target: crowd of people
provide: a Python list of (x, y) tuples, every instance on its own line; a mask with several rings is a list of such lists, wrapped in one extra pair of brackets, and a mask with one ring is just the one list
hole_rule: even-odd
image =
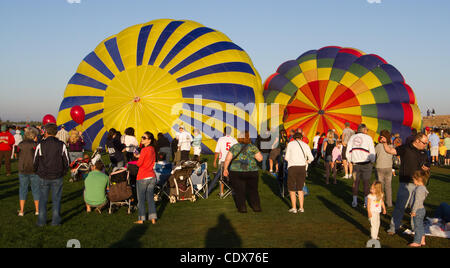
[[(291, 203), (290, 213), (304, 213), (304, 188), (309, 166), (323, 166), (325, 184), (337, 184), (338, 169), (342, 167), (343, 179), (353, 179), (351, 206), (358, 207), (360, 182), (363, 184), (363, 205), (366, 209), (371, 226), (371, 239), (378, 239), (381, 213), (386, 214), (386, 208), (393, 208), (392, 191), (392, 179), (399, 170), (399, 186), (388, 233), (393, 235), (399, 231), (407, 206), (411, 204), (411, 222), (416, 234), (411, 247), (425, 246), (423, 223), (425, 215), (424, 201), (428, 193), (426, 188), (432, 165), (450, 165), (450, 132), (438, 133), (429, 128), (422, 132), (413, 131), (412, 135), (403, 141), (398, 135), (385, 130), (381, 131), (379, 140), (374, 142), (366, 125), (362, 124), (355, 130), (347, 123), (339, 135), (333, 128), (326, 133), (317, 132), (309, 147), (309, 141), (302, 129), (290, 130), (289, 134), (284, 130), (272, 129), (265, 132), (255, 140), (251, 139), (249, 132), (242, 132), (234, 139), (231, 127), (224, 128), (224, 136), (218, 139), (212, 166), (217, 170), (215, 180), (220, 178), (219, 197), (224, 196), (224, 177), (229, 179), (238, 212), (247, 213), (246, 199), (254, 212), (262, 212), (258, 190), (259, 169), (277, 176), (287, 169), (287, 187)], [(2, 124), (0, 135), (0, 158), (5, 160), (7, 177), (11, 174), (10, 158), (18, 158), (20, 188), (18, 216), (22, 216), (30, 184), (40, 227), (47, 224), (47, 205), (50, 189), (53, 203), (52, 225), (61, 225), (60, 213), (63, 179), (72, 162), (83, 157), (85, 142), (82, 133), (75, 130), (67, 131), (63, 125), (59, 130), (55, 124), (48, 124), (41, 128), (30, 127), (9, 129)], [(157, 138), (150, 132), (145, 132), (138, 143), (133, 127), (127, 128), (123, 135), (113, 128), (109, 130), (105, 145), (113, 169), (122, 168), (134, 161), (138, 168), (136, 187), (138, 218), (135, 224), (142, 224), (149, 219), (154, 225), (157, 219), (156, 206), (153, 196), (157, 177), (154, 168), (157, 160), (179, 163), (190, 159), (191, 149), (194, 153), (193, 160), (200, 161), (202, 138), (201, 132), (197, 129), (190, 133), (181, 125), (175, 138), (171, 141), (163, 133), (158, 133)], [(103, 162), (97, 161), (91, 165), (92, 169), (85, 179), (84, 199), (87, 213), (93, 208), (100, 212), (107, 202), (108, 180)], [(374, 170), (377, 181), (369, 185)]]

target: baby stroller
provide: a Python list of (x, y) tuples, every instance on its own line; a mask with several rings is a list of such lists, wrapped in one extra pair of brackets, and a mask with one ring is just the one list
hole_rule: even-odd
[(170, 203), (176, 203), (176, 201), (189, 200), (192, 202), (196, 202), (196, 197), (194, 191), (193, 185), (191, 180), (191, 176), (193, 172), (197, 167), (197, 162), (191, 161), (182, 161), (172, 172), (172, 174), (169, 179), (170, 191), (169, 199)]
[(71, 170), (71, 177), (70, 182), (74, 182), (79, 181), (86, 178), (90, 170), (91, 166), (95, 165), (95, 163), (99, 160), (101, 160), (101, 146), (94, 151), (90, 159), (89, 157), (78, 158), (72, 162), (69, 166)]
[(117, 206), (119, 207), (124, 206), (128, 206), (128, 214), (131, 214), (132, 204), (131, 206), (132, 198), (132, 189), (130, 185), (129, 178), (129, 171), (125, 168), (121, 168), (112, 172), (109, 177), (109, 186), (108, 197), (110, 205), (109, 210), (109, 214), (113, 213), (112, 212), (113, 206)]

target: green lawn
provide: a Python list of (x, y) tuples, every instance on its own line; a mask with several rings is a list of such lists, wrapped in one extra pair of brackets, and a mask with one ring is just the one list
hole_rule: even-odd
[[(351, 181), (339, 178), (337, 185), (325, 185), (321, 169), (314, 168), (307, 182), (311, 194), (305, 199), (305, 214), (288, 214), (289, 202), (278, 196), (278, 188), (275, 179), (266, 173), (261, 174), (259, 188), (263, 212), (242, 214), (237, 212), (232, 197), (222, 200), (217, 197), (217, 187), (208, 200), (199, 200), (194, 203), (184, 201), (171, 204), (166, 201), (158, 202), (157, 207), (159, 220), (156, 225), (146, 224), (142, 226), (133, 225), (133, 221), (137, 220), (137, 212), (127, 216), (126, 209), (122, 208), (111, 215), (105, 212), (101, 215), (94, 213), (86, 214), (83, 199), (83, 182), (70, 183), (66, 177), (63, 191), (62, 210), (63, 225), (59, 227), (50, 226), (39, 228), (35, 226), (36, 220), (31, 194), (26, 205), (26, 216), (17, 217), (19, 184), (17, 179), (16, 163), (13, 163), (13, 175), (6, 178), (3, 165), (0, 174), (0, 247), (32, 247), (57, 248), (66, 247), (67, 240), (74, 239), (79, 240), (83, 248), (133, 247), (188, 248), (218, 247), (229, 248), (296, 248), (365, 247), (370, 235), (370, 225), (363, 207), (351, 208)], [(426, 201), (427, 216), (432, 216), (435, 208), (442, 202), (450, 202), (450, 169), (433, 168), (431, 182), (428, 188), (430, 193)], [(388, 236), (385, 230), (388, 226), (392, 209), (390, 209), (387, 216), (382, 216), (382, 225), (379, 236), (382, 247), (399, 248), (406, 247), (413, 237), (405, 235)], [(427, 237), (427, 247), (438, 248), (450, 248), (450, 240), (441, 238)], [(395, 176), (393, 185), (394, 201), (399, 179)], [(409, 216), (405, 216), (404, 223), (409, 223)]]

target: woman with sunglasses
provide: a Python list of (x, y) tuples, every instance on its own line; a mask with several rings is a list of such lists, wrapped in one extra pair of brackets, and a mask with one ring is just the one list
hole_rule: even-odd
[(154, 146), (155, 139), (153, 134), (149, 132), (145, 132), (141, 139), (141, 143), (144, 147), (142, 148), (140, 153), (135, 152), (134, 156), (138, 159), (136, 166), (137, 165), (139, 169), (136, 181), (137, 187), (138, 211), (139, 217), (135, 224), (143, 224), (146, 219), (146, 212), (145, 203), (148, 202), (148, 219), (151, 220), (152, 224), (156, 223), (157, 216), (155, 203), (154, 198), (154, 189), (156, 182), (156, 175), (153, 168), (155, 163), (156, 158)]

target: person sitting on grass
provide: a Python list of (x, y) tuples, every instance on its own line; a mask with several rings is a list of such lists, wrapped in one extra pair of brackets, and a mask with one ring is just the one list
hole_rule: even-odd
[(107, 199), (105, 189), (109, 190), (108, 184), (109, 182), (109, 177), (102, 172), (100, 172), (104, 169), (104, 165), (102, 161), (97, 161), (93, 167), (92, 165), (92, 171), (88, 175), (85, 181), (85, 186), (84, 197), (86, 208), (87, 213), (91, 213), (91, 207), (96, 207), (96, 211), (101, 214), (101, 210), (107, 203)]

